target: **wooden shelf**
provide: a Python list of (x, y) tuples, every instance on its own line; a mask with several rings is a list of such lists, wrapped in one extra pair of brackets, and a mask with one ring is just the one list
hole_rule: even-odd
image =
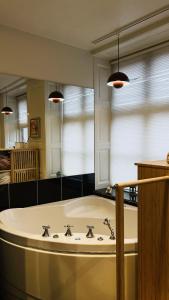
[(10, 173), (10, 182), (13, 183), (34, 180), (39, 179), (40, 170), (39, 161), (39, 149), (29, 148), (23, 148), (19, 149), (1, 149), (0, 151), (9, 153), (6, 159), (7, 163), (0, 166), (3, 168), (8, 167), (8, 159), (10, 163), (10, 169), (6, 169), (0, 170), (0, 173), (3, 178), (3, 174), (11, 172)]

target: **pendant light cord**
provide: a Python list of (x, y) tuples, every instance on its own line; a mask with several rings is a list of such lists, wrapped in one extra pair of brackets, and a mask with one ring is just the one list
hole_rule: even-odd
[(6, 107), (7, 105), (7, 90), (6, 92)]

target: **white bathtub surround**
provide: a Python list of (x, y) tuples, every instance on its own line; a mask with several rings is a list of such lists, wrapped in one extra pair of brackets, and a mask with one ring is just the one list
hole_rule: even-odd
[[(115, 254), (115, 249), (116, 241), (109, 239), (110, 235), (109, 228), (102, 223), (107, 216), (111, 221), (112, 228), (115, 226), (115, 206), (113, 201), (97, 196), (88, 196), (85, 197), (38, 206), (20, 209), (10, 209), (0, 213), (1, 228), (0, 232), (1, 240), (1, 262), (2, 260), (1, 276), (8, 292), (12, 291), (16, 300), (19, 295), (22, 299), (67, 300), (82, 300), (95, 299), (100, 300), (104, 299), (109, 300), (116, 299), (115, 280), (116, 271), (115, 266), (116, 259)], [(126, 205), (125, 210), (125, 265), (127, 278), (126, 283), (126, 300), (136, 300), (135, 291), (137, 232), (137, 209)], [(86, 225), (93, 225), (94, 238), (86, 238), (87, 229)], [(42, 237), (43, 230), (41, 225), (50, 225), (49, 233), (50, 237)], [(68, 238), (64, 234), (67, 229), (63, 226), (68, 224), (73, 225), (71, 229), (73, 235)], [(58, 234), (59, 238), (53, 238), (54, 234)], [(97, 240), (101, 236), (103, 240)]]

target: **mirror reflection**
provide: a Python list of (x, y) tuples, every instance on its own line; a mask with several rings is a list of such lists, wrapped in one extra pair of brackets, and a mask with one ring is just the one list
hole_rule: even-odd
[[(94, 91), (90, 88), (59, 84), (52, 82), (34, 79), (21, 78), (17, 76), (11, 76), (0, 74), (0, 109), (2, 113), (4, 107), (8, 107), (14, 112), (9, 114), (0, 113), (0, 184), (26, 181), (64, 176), (92, 173), (94, 172)], [(62, 92), (64, 96), (64, 101), (59, 103), (54, 103), (48, 100), (48, 95), (57, 89)]]

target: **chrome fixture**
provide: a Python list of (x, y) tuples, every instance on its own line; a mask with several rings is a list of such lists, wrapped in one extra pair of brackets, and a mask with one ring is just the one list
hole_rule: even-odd
[(110, 238), (110, 239), (115, 240), (115, 235), (114, 230), (111, 226), (110, 221), (108, 218), (105, 218), (103, 224), (108, 226), (108, 227), (111, 233)]
[(59, 238), (59, 236), (60, 235), (57, 234), (53, 235), (53, 238)]
[(72, 236), (73, 235), (71, 231), (71, 227), (75, 227), (70, 225), (67, 225), (63, 226), (67, 228), (65, 235), (66, 236)]
[(119, 33), (118, 35), (118, 52), (117, 65), (118, 69), (117, 72), (114, 73), (110, 75), (107, 81), (107, 85), (109, 86), (113, 86), (115, 88), (122, 88), (122, 87), (127, 85), (129, 84), (129, 80), (128, 76), (124, 73), (119, 71), (119, 63), (120, 59), (119, 50)]
[(96, 239), (99, 241), (103, 241), (104, 240), (103, 237), (101, 237), (101, 236)]
[(137, 192), (136, 187), (129, 187), (129, 201), (134, 202), (136, 203), (137, 201)]
[(87, 225), (88, 231), (86, 235), (87, 238), (94, 238), (94, 235), (92, 230), (94, 229), (94, 226)]
[(56, 91), (51, 92), (49, 95), (48, 100), (54, 103), (58, 103), (64, 101), (64, 97), (62, 93), (61, 92), (56, 90)]
[(108, 185), (110, 186), (107, 186), (105, 193), (111, 195), (113, 190), (112, 186)]
[(49, 232), (50, 226), (48, 225), (43, 225), (42, 228), (44, 229), (44, 233), (41, 235), (44, 237), (49, 237)]

